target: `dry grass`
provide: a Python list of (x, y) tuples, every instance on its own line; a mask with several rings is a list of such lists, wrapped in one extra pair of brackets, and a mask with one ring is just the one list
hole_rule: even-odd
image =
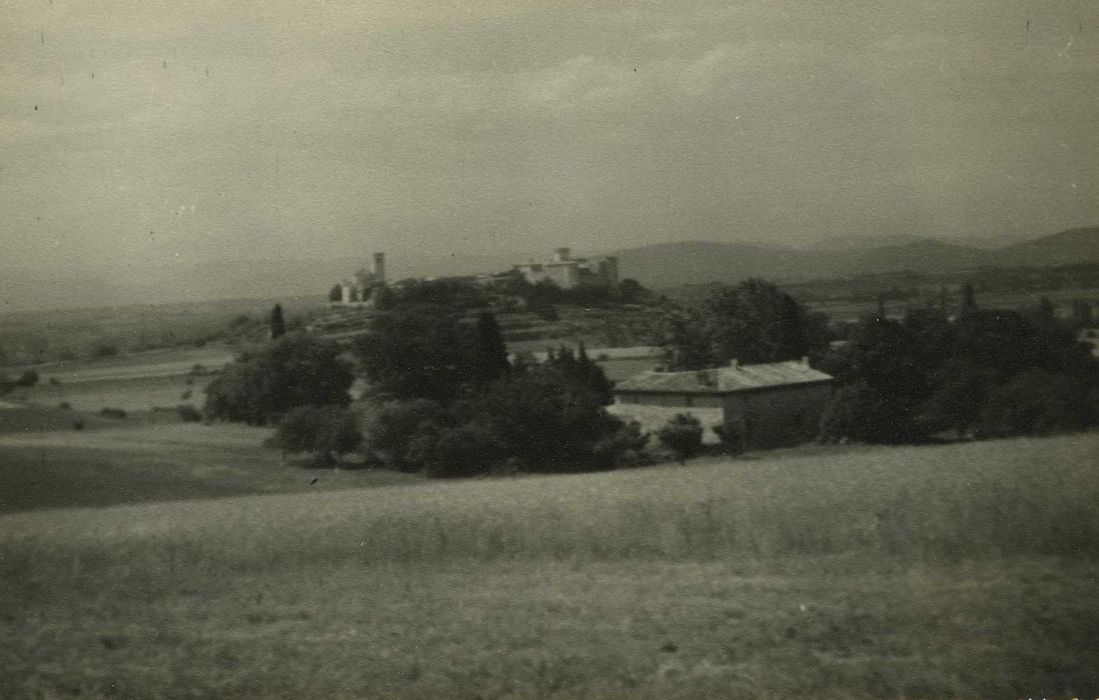
[[(296, 461), (284, 461), (279, 451), (263, 448), (261, 443), (272, 431), (238, 425), (181, 423), (175, 413), (131, 415), (124, 419), (112, 419), (70, 411), (30, 409), (0, 411), (0, 513), (56, 507), (95, 506), (187, 499), (205, 499), (261, 493), (317, 491), (419, 481), (416, 477), (384, 471), (303, 469)], [(77, 418), (88, 421), (84, 431), (74, 431), (70, 423)]]
[(1095, 691), (1099, 616), (1099, 436), (1094, 435), (922, 448), (877, 449), (799, 458), (722, 461), (604, 474), (496, 480), (16, 514), (0, 517), (4, 695), (81, 692), (121, 696), (440, 697), (789, 697), (1081, 696)]

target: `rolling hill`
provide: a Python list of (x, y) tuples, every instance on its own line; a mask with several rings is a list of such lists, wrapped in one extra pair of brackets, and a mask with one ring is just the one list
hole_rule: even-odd
[(836, 278), (897, 271), (940, 272), (980, 267), (1040, 267), (1099, 261), (1099, 227), (1071, 230), (992, 250), (928, 239), (911, 238), (909, 243), (874, 245), (862, 239), (844, 247), (808, 250), (715, 242), (689, 241), (653, 245), (617, 251), (621, 276), (635, 278), (644, 284), (659, 288), (693, 283), (734, 282), (750, 277), (761, 277), (778, 281)]

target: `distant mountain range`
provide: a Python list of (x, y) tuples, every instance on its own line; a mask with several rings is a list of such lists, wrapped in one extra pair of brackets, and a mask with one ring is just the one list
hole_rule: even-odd
[(1044, 267), (1080, 263), (1099, 263), (1099, 226), (1066, 231), (994, 249), (989, 249), (910, 236), (881, 239), (854, 237), (831, 239), (826, 247), (814, 245), (811, 249), (783, 248), (744, 244), (693, 241), (653, 245), (617, 251), (621, 276), (634, 278), (651, 287), (668, 287), (691, 283), (734, 282), (750, 277), (760, 277), (776, 281), (839, 278), (868, 274), (902, 271), (929, 272), (953, 271), (981, 267)]
[[(633, 277), (647, 286), (658, 288), (709, 282), (734, 282), (750, 277), (763, 277), (777, 282), (840, 277), (907, 270), (922, 272), (952, 271), (983, 266), (1049, 266), (1099, 261), (1099, 226), (1071, 230), (993, 249), (974, 245), (962, 245), (912, 235), (836, 237), (803, 249), (748, 244), (689, 241), (618, 250), (621, 277)], [(323, 298), (332, 284), (350, 275), (368, 262), (368, 253), (360, 257), (226, 260), (203, 264), (166, 262), (131, 265), (116, 270), (94, 270), (75, 263), (68, 269), (52, 268), (35, 270), (0, 267), (0, 312), (119, 305), (140, 303), (157, 304), (237, 298), (275, 299), (310, 294)], [(528, 257), (504, 253), (481, 256), (435, 254), (426, 251), (417, 255), (394, 253), (389, 256), (390, 277), (465, 275), (506, 270)]]

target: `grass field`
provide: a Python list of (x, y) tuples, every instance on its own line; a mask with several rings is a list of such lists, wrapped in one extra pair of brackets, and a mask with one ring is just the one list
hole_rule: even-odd
[[(0, 516), (0, 696), (233, 697), (1095, 697), (1099, 684), (1099, 434), (1059, 438), (770, 456), (599, 474), (432, 483), (348, 490), (13, 513)], [(210, 457), (193, 444), (195, 466)]]
[(50, 426), (52, 418), (68, 419), (63, 411), (34, 416), (26, 424), (32, 431), (4, 423), (17, 421), (23, 411), (0, 411), (0, 513), (45, 508), (109, 505), (187, 499), (216, 498), (261, 493), (279, 493), (350, 488), (417, 481), (411, 476), (389, 472), (352, 469), (304, 469), (297, 460), (285, 461), (279, 451), (262, 447), (262, 440), (270, 435), (270, 430), (223, 424), (180, 423), (172, 416), (132, 416), (122, 420), (90, 416), (85, 430), (33, 432), (33, 427)]

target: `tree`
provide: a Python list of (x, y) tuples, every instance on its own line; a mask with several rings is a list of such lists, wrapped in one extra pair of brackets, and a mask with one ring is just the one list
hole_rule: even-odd
[(682, 311), (674, 313), (666, 320), (663, 333), (669, 368), (677, 370), (699, 369), (723, 365), (734, 359), (746, 364), (765, 363), (796, 359), (820, 352), (826, 345), (827, 337), (820, 318), (807, 314), (794, 299), (769, 282), (751, 278), (735, 287), (720, 287), (706, 301), (700, 311)]
[(438, 402), (422, 399), (407, 401), (390, 401), (383, 404), (369, 416), (365, 423), (366, 442), (371, 452), (393, 468), (402, 471), (416, 471), (423, 467), (424, 445), (416, 445), (416, 440), (426, 433), (435, 432), (438, 428), (449, 424), (449, 415)]
[(483, 420), (474, 420), (457, 426), (425, 431), (416, 448), (422, 453), (425, 475), (437, 478), (467, 477), (488, 473), (496, 466), (502, 463), (504, 450), (499, 438), (491, 425)]
[(348, 453), (357, 448), (362, 440), (353, 414), (344, 406), (302, 406), (290, 410), (280, 419), (272, 444), (289, 452), (313, 452), (315, 464), (326, 465), (334, 463), (335, 456)]
[(682, 462), (698, 454), (701, 449), (703, 433), (703, 429), (699, 420), (692, 415), (680, 413), (674, 416), (656, 433), (662, 444), (672, 451), (678, 461)]
[(904, 325), (872, 314), (864, 319), (856, 329), (846, 361), (848, 365), (839, 373), (845, 385), (835, 394), (822, 419), (821, 430), (822, 438), (831, 441), (850, 439), (871, 442), (891, 443), (922, 440), (928, 431), (921, 410), (930, 390), (928, 373), (929, 369), (921, 356), (914, 334)]
[(342, 288), (340, 284), (335, 284), (330, 290), (328, 296), (328, 300), (331, 302), (338, 302), (342, 300)]
[(821, 440), (828, 442), (840, 442), (846, 440), (853, 440), (871, 443), (899, 443), (912, 441), (917, 437), (915, 407), (893, 401), (885, 394), (864, 382), (860, 381), (841, 388), (837, 391), (821, 419)]
[(716, 361), (722, 365), (735, 358), (745, 364), (774, 362), (801, 358), (811, 351), (807, 317), (797, 302), (773, 284), (757, 279), (750, 279), (733, 288), (721, 288), (705, 303), (709, 314), (710, 329), (709, 333)]
[(1018, 375), (992, 392), (981, 413), (978, 423), (978, 434), (989, 437), (1002, 437), (1026, 435), (1044, 435), (1082, 430), (1097, 423), (1096, 388), (1080, 384), (1068, 376), (1039, 370), (1028, 370)]
[(608, 405), (613, 403), (613, 388), (614, 384), (607, 376), (603, 368), (589, 358), (584, 344), (581, 340), (578, 347), (575, 370), (577, 378), (598, 397), (602, 405)]
[(273, 341), (285, 335), (286, 329), (282, 308), (280, 304), (276, 303), (272, 310), (270, 317), (270, 337)]
[(372, 394), (384, 400), (399, 399), (428, 399), (447, 404), (466, 391), (466, 384), (472, 377), (466, 334), (451, 314), (439, 307), (421, 306), (414, 308), (399, 308), (376, 315), (370, 324), (370, 331), (356, 341), (355, 351), (364, 374), (370, 385)]
[(335, 343), (302, 334), (286, 335), (256, 350), (245, 351), (207, 386), (204, 412), (210, 418), (265, 426), (276, 416), (300, 406), (346, 405), (351, 401), (348, 392), (354, 377)]
[(607, 454), (596, 455), (595, 445), (615, 432), (622, 426), (622, 422), (606, 413), (597, 394), (559, 366), (547, 362), (530, 368), (523, 373), (510, 373), (493, 382), (484, 392), (463, 402), (456, 407), (456, 413), (467, 421), (475, 417), (494, 432), (501, 446), (501, 457), (511, 461), (521, 471), (545, 472), (560, 471), (579, 471), (610, 466), (605, 460)]
[(490, 312), (484, 311), (479, 314), (473, 340), (472, 355), (472, 370), (474, 375), (478, 380), (485, 381), (494, 379), (508, 372), (511, 368), (508, 358), (508, 352), (495, 316)]
[(711, 347), (707, 333), (707, 323), (702, 313), (695, 310), (675, 310), (663, 318), (658, 332), (663, 350), (664, 366), (669, 370), (695, 370), (713, 367), (718, 364)]

